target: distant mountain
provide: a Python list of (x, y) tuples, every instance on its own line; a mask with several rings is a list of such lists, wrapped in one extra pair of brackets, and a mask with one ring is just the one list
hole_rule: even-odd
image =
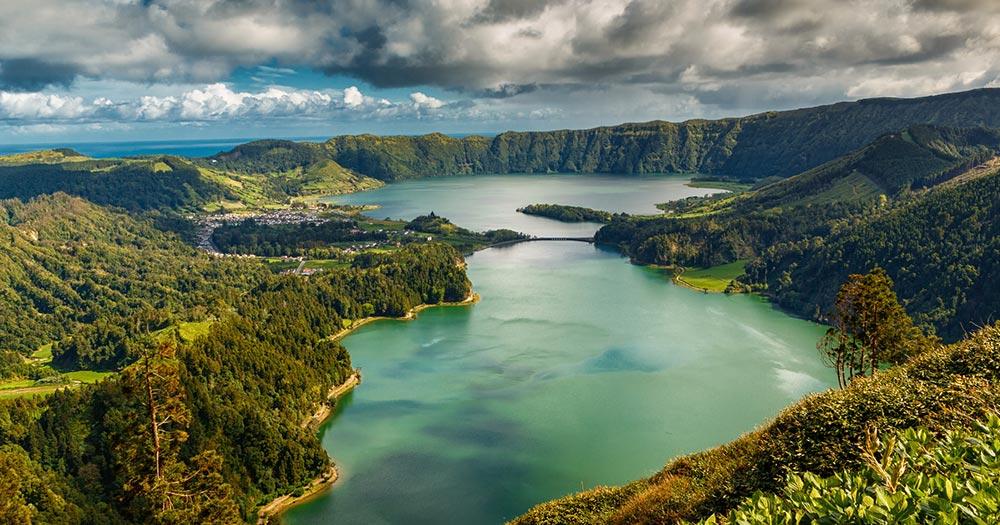
[(880, 195), (895, 197), (905, 191), (930, 187), (945, 181), (997, 155), (1000, 150), (1000, 130), (977, 128), (958, 129), (919, 125), (878, 137), (874, 142), (846, 155), (800, 174), (762, 188), (737, 205), (742, 209), (764, 209), (792, 205), (872, 202)]
[(380, 186), (380, 181), (358, 175), (342, 167), (322, 153), (319, 145), (280, 141), (262, 141), (240, 146), (227, 156), (215, 158), (209, 161), (172, 156), (154, 156), (120, 159), (92, 159), (71, 150), (49, 150), (0, 156), (0, 199), (9, 198), (29, 199), (58, 192), (80, 196), (98, 204), (115, 206), (134, 211), (170, 209), (175, 210), (217, 209), (314, 199), (320, 196), (357, 191)]
[[(816, 202), (893, 192), (907, 185), (933, 185), (932, 172), (952, 165), (955, 158), (975, 159), (975, 153), (961, 147), (962, 140), (977, 141), (975, 127), (1000, 127), (1000, 89), (986, 89), (917, 99), (875, 99), (720, 120), (695, 120), (679, 123), (659, 121), (577, 130), (538, 132), (506, 132), (492, 138), (477, 136), (455, 138), (436, 133), (422, 136), (351, 135), (334, 137), (323, 143), (272, 140), (254, 141), (205, 159), (157, 156), (122, 159), (92, 159), (71, 150), (61, 149), (0, 156), (0, 198), (27, 198), (62, 191), (96, 202), (136, 210), (163, 209), (213, 209), (281, 203), (373, 188), (385, 181), (462, 174), (575, 172), (622, 173), (698, 172), (745, 180), (784, 178), (814, 169), (820, 170), (798, 180), (800, 185), (825, 185), (835, 178), (841, 186), (829, 186)], [(866, 164), (866, 158), (843, 157), (881, 137), (885, 143), (875, 145), (877, 156), (895, 155), (924, 175), (901, 175), (905, 180), (886, 179), (907, 171), (900, 166)], [(921, 129), (932, 135), (944, 127), (961, 127), (969, 137), (923, 137)], [(857, 168), (857, 176), (845, 181), (832, 171)], [(953, 150), (933, 145), (934, 140), (959, 147)], [(910, 136), (886, 136), (911, 127)], [(825, 164), (838, 158), (845, 166)], [(780, 191), (800, 191), (789, 186)]]
[(439, 134), (416, 136), (351, 135), (334, 137), (322, 144), (298, 144), (281, 141), (256, 141), (210, 159), (234, 171), (245, 171), (240, 165), (260, 167), (251, 169), (304, 168), (325, 157), (354, 172), (384, 181), (456, 174), (582, 172), (619, 173), (699, 172), (746, 180), (793, 176), (860, 148), (887, 133), (922, 124), (950, 127), (1000, 127), (1000, 88), (979, 90), (913, 99), (870, 99), (789, 111), (762, 113), (745, 117), (716, 120), (693, 120), (680, 123), (657, 121), (586, 129), (539, 132), (504, 132), (492, 138), (477, 136), (454, 138)]

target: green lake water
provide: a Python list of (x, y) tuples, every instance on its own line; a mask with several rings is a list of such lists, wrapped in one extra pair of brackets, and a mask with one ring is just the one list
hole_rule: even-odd
[(638, 214), (660, 213), (655, 204), (672, 200), (715, 193), (721, 190), (688, 187), (684, 185), (691, 177), (679, 175), (646, 175), (638, 176), (546, 174), (542, 175), (483, 175), (411, 180), (390, 184), (376, 190), (334, 197), (327, 200), (342, 204), (375, 204), (381, 207), (368, 214), (379, 218), (410, 219), (432, 211), (449, 219), (459, 226), (478, 231), (500, 228), (507, 228), (538, 236), (583, 236), (592, 234), (600, 226), (593, 223), (563, 223), (549, 219), (516, 213), (517, 208), (536, 203), (575, 205), (615, 212)]
[[(333, 489), (285, 514), (288, 524), (499, 523), (518, 515), (534, 504), (599, 484), (618, 484), (656, 472), (670, 457), (723, 443), (755, 427), (804, 394), (831, 387), (832, 374), (820, 362), (814, 346), (824, 330), (820, 326), (785, 315), (758, 297), (703, 294), (673, 285), (663, 271), (631, 265), (615, 252), (576, 242), (537, 242), (481, 251), (469, 258), (469, 275), (482, 300), (473, 306), (432, 308), (421, 312), (415, 321), (383, 321), (367, 325), (343, 340), (356, 366), (362, 368), (363, 384), (342, 400), (334, 416), (321, 429), (321, 440), (343, 475)], [(511, 185), (525, 185), (526, 178), (509, 177)], [(520, 199), (531, 189), (510, 190)], [(393, 185), (367, 195), (399, 189)]]

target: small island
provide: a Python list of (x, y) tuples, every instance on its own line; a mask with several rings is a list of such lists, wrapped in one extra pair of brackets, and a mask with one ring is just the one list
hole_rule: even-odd
[(524, 214), (544, 217), (564, 222), (584, 222), (609, 223), (614, 215), (610, 212), (583, 207), (554, 204), (533, 204), (517, 209), (516, 211)]

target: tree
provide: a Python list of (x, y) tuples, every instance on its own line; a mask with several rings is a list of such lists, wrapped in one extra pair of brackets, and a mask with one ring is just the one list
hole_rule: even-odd
[(844, 388), (853, 377), (874, 374), (883, 363), (896, 364), (929, 347), (934, 342), (919, 330), (899, 302), (893, 289), (893, 282), (883, 269), (877, 267), (867, 274), (852, 274), (838, 292), (831, 318), (832, 326), (818, 344), (818, 348), (829, 365), (836, 369), (839, 385)]
[(32, 509), (26, 502), (23, 495), (22, 479), (28, 476), (24, 458), (5, 450), (0, 452), (0, 522), (15, 525), (30, 525), (34, 519)]
[(140, 346), (136, 363), (123, 371), (123, 378), (129, 390), (141, 400), (133, 416), (137, 433), (127, 445), (124, 465), (127, 480), (125, 488), (132, 498), (138, 513), (151, 515), (151, 522), (166, 524), (195, 523), (237, 523), (239, 514), (228, 486), (221, 477), (222, 457), (213, 450), (204, 451), (185, 463), (180, 456), (180, 447), (188, 438), (187, 428), (192, 417), (187, 406), (174, 342), (170, 340), (154, 344), (147, 338), (146, 344)]

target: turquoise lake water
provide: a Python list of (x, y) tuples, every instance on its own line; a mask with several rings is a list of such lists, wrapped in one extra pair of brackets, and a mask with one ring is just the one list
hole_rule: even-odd
[[(356, 366), (362, 368), (363, 384), (342, 400), (334, 416), (321, 428), (321, 440), (343, 475), (333, 489), (285, 514), (288, 524), (500, 523), (527, 510), (531, 505), (600, 484), (618, 484), (656, 472), (670, 457), (723, 443), (755, 427), (804, 394), (830, 387), (836, 379), (821, 363), (814, 345), (824, 331), (821, 326), (785, 315), (758, 297), (702, 294), (671, 284), (669, 274), (633, 265), (616, 253), (581, 242), (537, 242), (481, 251), (468, 258), (469, 275), (482, 300), (473, 306), (432, 308), (421, 312), (415, 321), (382, 321), (367, 325), (343, 340)], [(491, 177), (492, 196), (481, 200), (476, 191), (455, 189), (467, 181), (440, 179), (401, 184), (349, 197), (363, 201), (385, 199), (386, 207), (375, 214), (404, 217), (433, 210), (461, 225), (481, 228), (482, 221), (500, 221), (500, 226), (533, 225), (529, 234), (593, 231), (537, 218), (526, 224), (512, 209), (533, 202), (571, 203), (637, 212), (653, 203), (698, 192), (672, 180), (640, 180), (641, 188), (619, 178)], [(563, 196), (558, 186), (580, 180)], [(598, 192), (622, 185), (604, 198)]]
[(368, 214), (378, 218), (410, 219), (432, 211), (463, 227), (478, 231), (499, 228), (508, 228), (538, 236), (583, 236), (592, 234), (600, 225), (592, 223), (568, 223), (517, 213), (516, 208), (539, 203), (573, 205), (634, 214), (651, 214), (660, 212), (655, 205), (666, 201), (715, 193), (720, 190), (693, 188), (686, 185), (690, 177), (681, 175), (639, 175), (619, 176), (613, 175), (547, 174), (543, 175), (483, 175), (411, 180), (390, 184), (376, 190), (328, 198), (333, 202), (344, 204), (381, 206)]

